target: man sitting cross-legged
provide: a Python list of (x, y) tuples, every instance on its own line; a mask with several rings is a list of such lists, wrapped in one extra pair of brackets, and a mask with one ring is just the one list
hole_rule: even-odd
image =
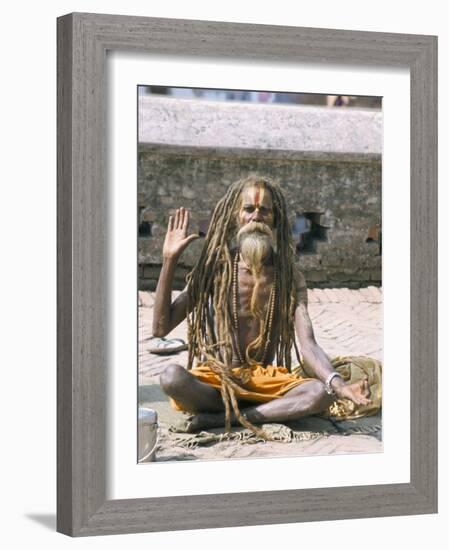
[[(359, 415), (376, 412), (378, 405), (373, 408), (367, 376), (352, 384), (345, 382), (316, 341), (307, 309), (307, 292), (304, 277), (296, 266), (285, 199), (278, 185), (265, 177), (251, 176), (233, 184), (216, 206), (200, 257), (189, 276), (186, 289), (171, 303), (172, 285), (177, 262), (184, 249), (198, 236), (188, 234), (189, 212), (182, 207), (170, 218), (163, 248), (163, 264), (155, 296), (153, 334), (160, 337), (165, 336), (187, 316), (188, 324), (189, 361), (187, 369), (173, 363), (161, 375), (160, 384), (176, 409), (194, 413), (189, 425), (190, 431), (239, 423), (257, 432), (256, 424), (294, 420), (304, 416), (325, 413), (335, 402), (351, 404), (350, 411)], [(295, 332), (299, 341), (305, 371), (300, 376), (291, 372), (291, 350), (296, 347)], [(340, 408), (339, 416), (343, 418), (349, 414)]]

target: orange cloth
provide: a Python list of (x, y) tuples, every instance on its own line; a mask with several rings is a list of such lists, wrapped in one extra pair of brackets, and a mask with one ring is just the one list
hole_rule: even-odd
[[(283, 396), (289, 391), (295, 387), (306, 382), (315, 379), (300, 376), (289, 372), (286, 367), (276, 366), (271, 366), (264, 367), (260, 365), (256, 365), (249, 368), (245, 366), (244, 371), (250, 371), (250, 376), (247, 383), (239, 383), (241, 389), (236, 392), (236, 398), (244, 400), (259, 403), (264, 403)], [(219, 390), (221, 387), (221, 382), (219, 376), (212, 371), (207, 365), (199, 364), (189, 372), (194, 375), (202, 382), (206, 383)], [(171, 405), (177, 410), (186, 410), (180, 403), (170, 398)], [(232, 368), (232, 373), (238, 376), (243, 371), (241, 367)]]

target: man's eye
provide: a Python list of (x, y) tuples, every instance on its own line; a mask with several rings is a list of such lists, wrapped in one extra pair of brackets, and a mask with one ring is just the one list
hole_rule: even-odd
[(254, 211), (254, 207), (252, 206), (248, 206), (244, 208), (245, 211), (249, 213), (252, 213)]
[(270, 208), (262, 207), (261, 209), (260, 207), (260, 211), (263, 215), (267, 216), (272, 214), (272, 209)]

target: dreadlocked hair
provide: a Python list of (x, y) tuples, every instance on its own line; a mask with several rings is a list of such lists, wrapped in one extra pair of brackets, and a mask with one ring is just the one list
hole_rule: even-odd
[[(294, 344), (297, 356), (298, 352), (295, 341), (293, 318), (297, 301), (294, 280), (294, 255), (285, 199), (278, 184), (268, 178), (255, 175), (251, 175), (232, 184), (224, 196), (218, 203), (213, 213), (203, 248), (198, 261), (187, 277), (188, 291), (188, 340), (189, 344), (188, 369), (192, 368), (194, 359), (207, 365), (221, 380), (221, 393), (225, 408), (226, 422), (226, 431), (230, 430), (232, 412), (239, 422), (263, 438), (268, 440), (268, 435), (261, 429), (251, 424), (239, 410), (236, 393), (242, 380), (237, 378), (232, 372), (233, 348), (238, 345), (238, 337), (233, 326), (233, 316), (230, 296), (233, 280), (233, 259), (230, 246), (237, 231), (238, 214), (241, 204), (242, 191), (247, 187), (254, 185), (260, 185), (269, 190), (272, 197), (276, 235), (276, 252), (274, 256), (274, 266), (277, 273), (282, 275), (282, 285), (278, 282), (276, 290), (277, 326), (276, 364), (285, 366), (291, 371), (291, 349)], [(260, 334), (248, 347), (245, 352), (247, 367), (257, 362), (257, 354), (270, 336), (262, 320)]]

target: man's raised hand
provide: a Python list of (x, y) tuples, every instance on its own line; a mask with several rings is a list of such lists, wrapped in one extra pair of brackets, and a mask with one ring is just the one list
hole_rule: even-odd
[(188, 245), (194, 240), (198, 238), (200, 235), (194, 234), (187, 236), (189, 221), (189, 211), (182, 207), (177, 209), (175, 215), (169, 217), (167, 233), (165, 239), (163, 247), (163, 257), (166, 258), (177, 259)]

